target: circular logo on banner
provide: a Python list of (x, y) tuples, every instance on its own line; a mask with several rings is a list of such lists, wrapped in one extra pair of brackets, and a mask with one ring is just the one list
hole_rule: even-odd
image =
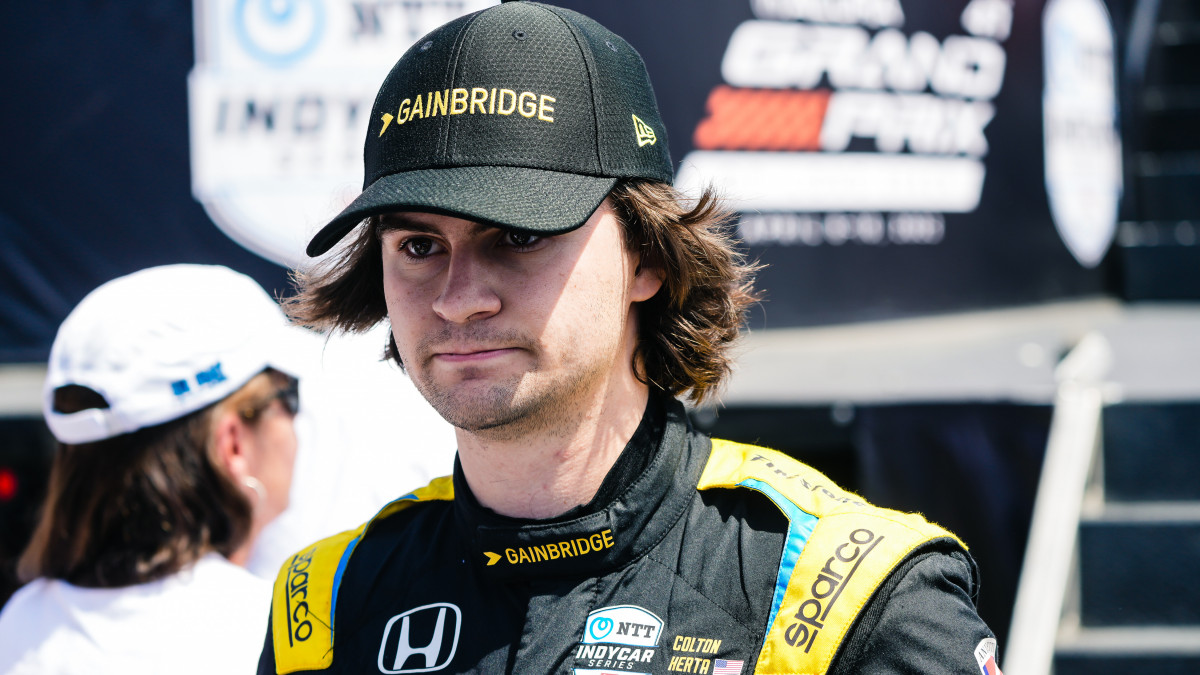
[(1117, 128), (1117, 104), (1115, 88), (1114, 41), (1110, 18), (1101, 0), (1050, 0), (1044, 9), (1043, 26), (1045, 83), (1043, 95), (1045, 178), (1051, 213), (1056, 228), (1070, 252), (1085, 267), (1095, 267), (1104, 256), (1115, 236), (1119, 202), (1123, 187), (1120, 138)]
[(238, 0), (234, 16), (235, 31), (242, 48), (262, 62), (274, 66), (285, 67), (302, 59), (312, 51), (320, 41), (324, 27), (323, 4), (318, 0)]
[(362, 149), (373, 99), (383, 78), (409, 45), (436, 27), (459, 16), (495, 4), (493, 0), (211, 0), (195, 0), (196, 64), (188, 79), (192, 191), (216, 225), (233, 240), (262, 257), (292, 268), (308, 260), (303, 251), (310, 237), (360, 193), (362, 181)]

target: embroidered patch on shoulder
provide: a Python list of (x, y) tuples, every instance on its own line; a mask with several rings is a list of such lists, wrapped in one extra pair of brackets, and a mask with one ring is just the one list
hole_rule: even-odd
[(996, 660), (997, 643), (994, 638), (984, 638), (977, 646), (974, 651), (974, 654), (981, 671), (982, 675), (1003, 675), (998, 667)]

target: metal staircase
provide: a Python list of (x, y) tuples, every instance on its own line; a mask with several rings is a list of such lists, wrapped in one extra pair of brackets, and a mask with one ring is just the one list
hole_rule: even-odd
[[(1115, 675), (1200, 673), (1200, 349), (1200, 306), (1134, 304), (1122, 321), (1096, 330), (1061, 363), (1059, 393), (1007, 650), (1001, 665), (1007, 675)], [(1122, 121), (1126, 187), (1116, 254), (1124, 299), (1141, 302), (1200, 300), (1200, 0), (1109, 0), (1111, 6), (1124, 6), (1130, 19), (1121, 65)]]
[[(1052, 668), (1057, 675), (1122, 673), (1200, 673), (1200, 402), (1183, 391), (1152, 391), (1153, 386), (1133, 398), (1121, 391), (1101, 410), (1099, 454), (1082, 508), (1074, 570), (1057, 634)], [(1125, 96), (1123, 133), (1126, 152), (1126, 192), (1119, 240), (1124, 296), (1131, 301), (1200, 299), (1200, 3), (1195, 0), (1140, 0), (1134, 4), (1122, 75)], [(1148, 383), (1186, 380), (1169, 368), (1193, 369), (1200, 358), (1186, 328), (1167, 350), (1149, 327), (1114, 336), (1114, 363), (1144, 360), (1157, 349), (1157, 363), (1141, 363), (1137, 373), (1127, 366), (1126, 373)]]
[(1060, 628), (1054, 660), (1057, 675), (1136, 673), (1177, 674), (1200, 673), (1200, 419), (1200, 402), (1121, 402), (1103, 408), (1102, 477), (1086, 499), (1079, 528), (1077, 593), (1071, 598)]
[(1200, 353), (1200, 306), (1190, 305), (1129, 307), (1119, 320), (1097, 328), (1068, 355), (1058, 369), (1059, 391), (1007, 650), (1001, 666), (1007, 675), (1164, 674), (1200, 673)]

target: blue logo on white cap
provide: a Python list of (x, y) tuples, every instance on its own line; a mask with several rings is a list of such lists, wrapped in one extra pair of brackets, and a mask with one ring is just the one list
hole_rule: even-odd
[[(227, 380), (226, 376), (222, 371), (222, 364), (219, 361), (207, 369), (196, 373), (194, 377), (195, 383), (198, 388), (214, 385)], [(170, 385), (175, 396), (181, 396), (191, 392), (191, 387), (187, 379), (172, 381)]]

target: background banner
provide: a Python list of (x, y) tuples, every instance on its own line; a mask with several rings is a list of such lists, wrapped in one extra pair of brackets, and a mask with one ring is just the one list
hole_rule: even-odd
[[(742, 213), (738, 228), (752, 256), (769, 265), (758, 277), (767, 295), (751, 327), (801, 326), (1025, 304), (1105, 292), (1104, 256), (1112, 241), (1121, 186), (1116, 120), (1112, 32), (1101, 0), (1055, 0), (1060, 10), (1049, 42), (1043, 30), (1042, 0), (693, 0), (684, 11), (667, 3), (640, 3), (635, 13), (612, 3), (566, 2), (628, 38), (645, 58), (662, 107), (680, 187), (694, 189), (710, 181), (727, 194)], [(1043, 98), (1067, 99), (1075, 92), (1046, 88), (1043, 55), (1052, 44), (1063, 82), (1081, 82), (1096, 103), (1089, 109), (1058, 111), (1059, 202), (1082, 191), (1097, 211), (1057, 225), (1048, 199), (1045, 158)], [(1083, 186), (1063, 186), (1063, 176), (1083, 168), (1094, 177)], [(1079, 146), (1100, 148), (1079, 159)]]
[[(660, 100), (680, 186), (692, 191), (711, 181), (733, 201), (749, 254), (768, 265), (759, 278), (767, 296), (751, 323), (753, 328), (813, 325), (1024, 304), (1105, 292), (1105, 263), (1122, 186), (1112, 80), (1112, 35), (1101, 0), (705, 0), (625, 3), (565, 0), (626, 37), (645, 57)], [(277, 293), (287, 288), (285, 267), (304, 261), (299, 252), (309, 235), (361, 187), (361, 146), (373, 95), (390, 65), (418, 36), (449, 18), (488, 4), (485, 0), (163, 0), (151, 3), (22, 3), (9, 8), (0, 32), (4, 60), (6, 156), (0, 167), (0, 362), (43, 361), (59, 322), (84, 293), (107, 280), (150, 265), (178, 262), (221, 263), (246, 272)], [(1067, 84), (1082, 81), (1088, 106), (1072, 108)]]

